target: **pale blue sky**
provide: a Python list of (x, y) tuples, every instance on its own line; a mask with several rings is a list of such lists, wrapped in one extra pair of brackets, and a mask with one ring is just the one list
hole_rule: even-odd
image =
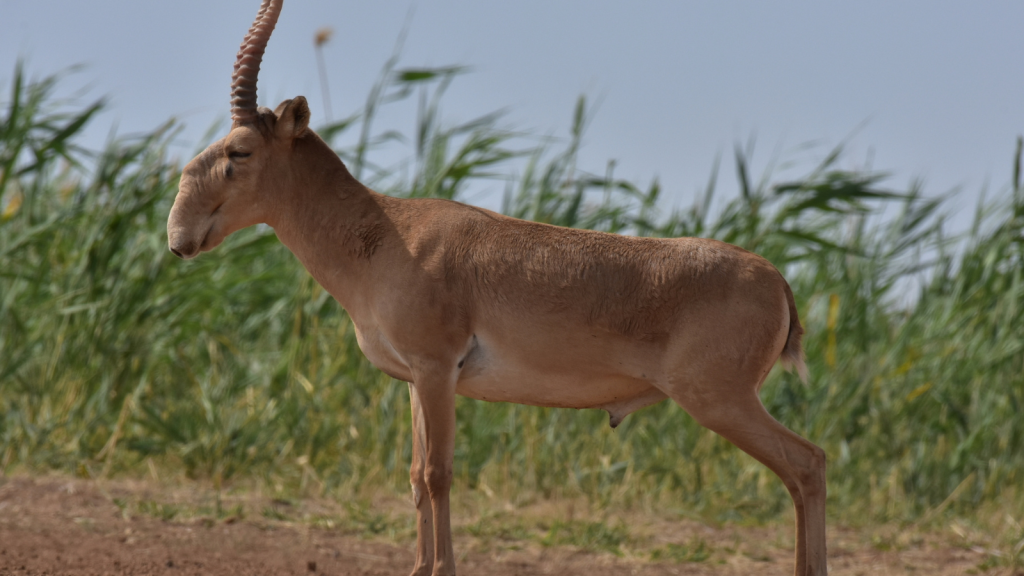
[[(510, 125), (565, 136), (575, 98), (583, 92), (602, 103), (586, 137), (581, 166), (599, 172), (610, 157), (618, 161), (617, 175), (645, 183), (658, 175), (670, 204), (687, 205), (706, 180), (716, 153), (730, 154), (733, 143), (757, 134), (759, 166), (776, 150), (807, 165), (826, 151), (796, 153), (797, 146), (813, 140), (833, 146), (866, 122), (852, 139), (845, 166), (861, 166), (870, 158), (874, 167), (894, 172), (893, 187), (921, 176), (932, 195), (962, 185), (961, 205), (971, 209), (977, 193), (987, 181), (992, 192), (1008, 182), (1015, 137), (1024, 131), (1024, 3), (1017, 0), (978, 2), (913, 1), (629, 2), (566, 0), (495, 2), (476, 0), (346, 2), (337, 0), (288, 0), (264, 61), (259, 101), (267, 106), (301, 93), (310, 99), (316, 125), (324, 119), (312, 41), (316, 28), (329, 25), (337, 33), (326, 49), (335, 117), (358, 109), (412, 9), (402, 63), (408, 66), (466, 64), (475, 70), (455, 84), (447, 100), (446, 115), (460, 120), (508, 106)], [(120, 133), (150, 130), (173, 115), (188, 123), (185, 139), (195, 141), (217, 117), (227, 116), (230, 74), (235, 52), (258, 7), (258, 0), (181, 0), (158, 2), (135, 0), (0, 0), (0, 82), (6, 86), (17, 58), (25, 56), (34, 75), (48, 74), (80, 62), (88, 66), (68, 86), (91, 85), (92, 96), (111, 95), (111, 110), (92, 128), (90, 139), (101, 143), (115, 121)], [(384, 120), (408, 131), (409, 110)], [(723, 182), (732, 187), (731, 166)]]

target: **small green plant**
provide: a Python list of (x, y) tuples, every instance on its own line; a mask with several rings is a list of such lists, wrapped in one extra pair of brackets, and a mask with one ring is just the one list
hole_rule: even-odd
[(290, 521), (293, 519), (276, 506), (267, 506), (262, 509), (261, 515), (265, 518), (278, 521)]
[(551, 525), (546, 534), (540, 541), (543, 546), (559, 546), (566, 545), (588, 550), (609, 552), (618, 556), (622, 555), (621, 547), (630, 541), (629, 531), (624, 523), (610, 524), (604, 522), (582, 521), (564, 521), (558, 520)]
[(694, 537), (687, 544), (683, 545), (672, 543), (666, 545), (655, 549), (651, 551), (650, 556), (651, 560), (656, 561), (669, 561), (679, 563), (695, 563), (704, 562), (711, 558), (712, 553), (712, 549), (702, 538)]
[(181, 511), (180, 507), (174, 504), (162, 503), (150, 500), (144, 500), (137, 503), (135, 507), (138, 512), (168, 522), (175, 520), (179, 515)]
[(487, 541), (494, 540), (516, 542), (524, 542), (533, 538), (534, 533), (520, 522), (506, 515), (500, 514), (481, 518), (472, 524), (464, 526), (461, 530), (467, 534)]
[(395, 520), (385, 513), (373, 509), (369, 506), (362, 504), (349, 502), (345, 506), (347, 514), (344, 520), (345, 527), (353, 532), (366, 536), (377, 536), (384, 535), (393, 536), (404, 529), (406, 522), (402, 520)]

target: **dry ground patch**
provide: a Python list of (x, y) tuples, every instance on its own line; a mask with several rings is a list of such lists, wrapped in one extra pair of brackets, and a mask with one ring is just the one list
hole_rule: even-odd
[[(384, 497), (349, 503), (327, 498), (275, 499), (253, 491), (214, 490), (203, 486), (162, 485), (151, 481), (98, 481), (61, 477), (0, 477), (0, 575), (127, 575), (258, 574), (405, 575), (413, 561), (412, 507), (395, 497)], [(462, 574), (526, 575), (683, 574), (722, 575), (791, 573), (792, 538), (788, 521), (769, 526), (711, 525), (668, 515), (632, 512), (594, 515), (578, 502), (545, 502), (516, 507), (469, 499), (456, 504), (456, 548)], [(955, 522), (928, 531), (887, 526), (830, 529), (829, 552), (832, 574), (1024, 574), (1024, 570), (999, 561), (998, 551), (985, 548), (986, 536)]]

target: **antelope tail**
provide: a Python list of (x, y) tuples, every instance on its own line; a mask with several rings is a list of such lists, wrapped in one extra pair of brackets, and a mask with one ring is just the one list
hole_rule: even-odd
[(808, 377), (801, 341), (804, 330), (799, 320), (794, 298), (792, 291), (788, 283), (784, 281), (785, 291), (789, 309), (790, 325), (787, 339), (780, 359), (784, 368), (788, 370), (795, 370), (803, 382), (807, 382)]

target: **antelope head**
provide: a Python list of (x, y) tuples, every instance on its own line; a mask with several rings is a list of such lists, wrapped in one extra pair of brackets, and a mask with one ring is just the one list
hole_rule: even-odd
[(180, 258), (189, 259), (220, 244), (229, 234), (257, 223), (272, 223), (275, 206), (274, 194), (290, 181), (291, 158), (295, 141), (313, 134), (307, 129), (310, 115), (306, 100), (302, 96), (281, 103), (275, 111), (257, 107), (257, 77), (264, 52), (281, 10), (283, 0), (263, 0), (260, 10), (237, 55), (232, 78), (232, 128), (225, 137), (211, 145), (184, 168), (176, 198), (168, 219), (168, 242), (170, 250)]

